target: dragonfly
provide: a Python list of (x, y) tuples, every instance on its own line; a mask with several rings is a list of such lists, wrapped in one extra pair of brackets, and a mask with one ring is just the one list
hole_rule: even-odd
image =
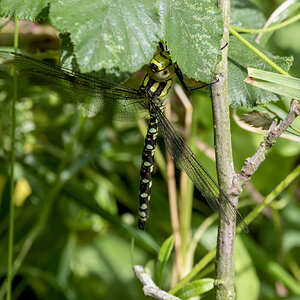
[(168, 100), (168, 95), (172, 86), (174, 74), (176, 75), (184, 88), (189, 91), (206, 87), (216, 82), (214, 82), (191, 88), (185, 84), (183, 75), (176, 62), (173, 62), (169, 51), (160, 43), (160, 51), (153, 57), (148, 66), (146, 74), (139, 89), (107, 80), (97, 76), (84, 74), (77, 71), (46, 63), (35, 58), (14, 52), (0, 51), (0, 56), (8, 63), (14, 65), (19, 72), (19, 76), (28, 76), (55, 89), (62, 89), (71, 100), (79, 104), (93, 114), (102, 114), (116, 120), (129, 121), (150, 117), (142, 154), (142, 162), (140, 170), (139, 201), (139, 214), (138, 227), (143, 231), (149, 216), (149, 209), (154, 163), (154, 158), (158, 129), (160, 129), (163, 139), (168, 150), (177, 167), (185, 172), (204, 197), (211, 208), (228, 224), (232, 221), (238, 224), (244, 231), (249, 232), (241, 214), (233, 203), (219, 186), (195, 155), (164, 114), (164, 110)]

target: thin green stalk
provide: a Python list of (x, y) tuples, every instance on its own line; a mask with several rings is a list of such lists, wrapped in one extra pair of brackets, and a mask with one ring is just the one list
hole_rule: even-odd
[[(298, 165), (270, 194), (266, 196), (265, 200), (255, 209), (250, 213), (244, 219), (248, 226), (262, 210), (268, 205), (285, 189), (296, 179), (297, 179), (300, 174), (300, 165)], [(171, 294), (175, 293), (198, 274), (203, 268), (215, 258), (216, 253), (216, 249), (213, 249), (204, 256), (194, 267), (192, 271), (181, 280), (177, 284), (170, 292)], [(240, 227), (238, 227), (236, 233), (240, 233), (241, 231)]]
[[(284, 189), (300, 175), (300, 165), (299, 165), (290, 173), (289, 173), (287, 177), (278, 185), (276, 187), (264, 200), (264, 201), (245, 217), (244, 219), (246, 223), (247, 224), (251, 223), (261, 212), (264, 208), (272, 202)], [(237, 232), (241, 232), (241, 228), (237, 228)]]
[[(17, 94), (17, 76), (15, 68), (13, 68), (13, 95), (11, 111), (11, 120), (12, 124), (11, 129), (11, 150), (10, 173), (10, 185), (9, 208), (9, 225), (8, 248), (8, 253), (7, 276), (7, 300), (11, 300), (12, 285), (13, 273), (12, 268), (13, 254), (14, 232), (14, 204), (13, 200), (14, 190), (14, 175), (15, 153), (15, 132), (16, 124), (15, 107), (18, 95)], [(16, 16), (15, 19), (14, 42), (15, 52), (18, 47), (18, 20)]]
[(177, 283), (175, 287), (169, 291), (169, 293), (174, 294), (193, 278), (207, 265), (215, 258), (216, 253), (216, 249), (213, 249), (204, 256), (194, 267), (191, 272), (187, 275), (181, 280)]
[(239, 32), (256, 33), (262, 33), (274, 31), (285, 27), (299, 20), (300, 18), (300, 14), (297, 14), (297, 15), (281, 23), (267, 28), (257, 29), (250, 29), (246, 28), (238, 27), (231, 25), (230, 27), (235, 30)]
[[(56, 199), (63, 186), (66, 182), (66, 178), (69, 179), (64, 172), (68, 160), (71, 155), (74, 143), (79, 133), (84, 119), (81, 112), (80, 115), (76, 120), (76, 125), (73, 131), (72, 137), (69, 142), (65, 149), (64, 155), (60, 162), (55, 181), (51, 187), (44, 202), (45, 202), (43, 209), (37, 222), (34, 227), (30, 230), (20, 251), (14, 262), (12, 269), (12, 277), (16, 275), (17, 272), (21, 266), (33, 243), (36, 239), (42, 230), (45, 225), (49, 215), (51, 212)], [(5, 280), (2, 285), (0, 291), (0, 299), (3, 299), (9, 283), (8, 280)]]
[(297, 262), (290, 253), (286, 253), (285, 256), (285, 260), (287, 263), (290, 269), (290, 272), (293, 274), (294, 278), (298, 281), (299, 287), (300, 285), (300, 268)]
[(236, 31), (230, 25), (229, 29), (230, 33), (236, 37), (239, 40), (247, 47), (263, 60), (273, 68), (281, 74), (288, 76), (290, 76), (289, 74), (276, 64), (264, 54), (245, 39)]
[(134, 256), (135, 252), (135, 239), (133, 235), (131, 238), (131, 243), (130, 254), (131, 266), (133, 267), (135, 264), (135, 254)]
[(197, 247), (201, 238), (207, 229), (216, 221), (217, 217), (217, 215), (215, 214), (211, 214), (210, 216), (205, 219), (197, 229), (194, 234), (190, 242), (188, 251), (187, 256), (187, 263), (191, 266), (193, 265), (193, 261)]

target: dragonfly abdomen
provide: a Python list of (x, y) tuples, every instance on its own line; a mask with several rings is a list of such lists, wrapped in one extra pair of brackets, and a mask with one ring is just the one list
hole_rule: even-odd
[(138, 227), (144, 231), (145, 224), (148, 218), (149, 214), (149, 203), (151, 195), (152, 177), (153, 173), (154, 159), (156, 140), (158, 133), (158, 122), (155, 114), (151, 110), (150, 115), (150, 122), (148, 128), (142, 155), (142, 163), (140, 171), (140, 179), (139, 212), (139, 218)]
[[(156, 114), (151, 108), (150, 111), (150, 120), (143, 150), (142, 159), (142, 163), (140, 171), (140, 179), (139, 202), (139, 216), (138, 227), (144, 231), (145, 224), (149, 216), (149, 205), (151, 194), (152, 179), (154, 162), (154, 156), (155, 152), (156, 140), (158, 133), (158, 122)], [(166, 78), (166, 80), (158, 81), (147, 74), (144, 79), (140, 87), (140, 91), (147, 93), (149, 100), (155, 102), (159, 109), (163, 111), (165, 107), (166, 103), (166, 99), (172, 84), (172, 78)]]

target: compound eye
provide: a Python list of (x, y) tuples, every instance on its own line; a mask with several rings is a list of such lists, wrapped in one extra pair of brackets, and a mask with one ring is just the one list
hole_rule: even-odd
[(154, 72), (155, 71), (159, 68), (158, 67), (156, 64), (152, 63), (151, 64), (151, 68)]

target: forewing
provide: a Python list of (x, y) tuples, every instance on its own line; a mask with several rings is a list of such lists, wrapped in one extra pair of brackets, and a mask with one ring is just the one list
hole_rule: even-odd
[(62, 94), (64, 101), (70, 102), (82, 106), (90, 113), (94, 115), (100, 113), (109, 118), (123, 121), (134, 120), (149, 116), (149, 108), (148, 100), (145, 95), (138, 90), (127, 86), (106, 80), (96, 76), (86, 75), (64, 68), (48, 64), (34, 58), (13, 52), (0, 51), (0, 57), (9, 63), (14, 65), (19, 71), (20, 77), (28, 76), (33, 83), (43, 86), (46, 86)]
[(192, 151), (177, 132), (161, 110), (153, 103), (151, 103), (157, 115), (158, 121), (163, 137), (163, 138), (168, 150), (177, 166), (181, 169), (185, 171), (194, 184), (206, 199), (211, 208), (229, 225), (229, 219), (237, 223), (244, 231), (248, 232), (248, 229), (240, 213), (232, 202), (228, 198), (225, 193), (221, 190), (215, 181), (200, 162)]

